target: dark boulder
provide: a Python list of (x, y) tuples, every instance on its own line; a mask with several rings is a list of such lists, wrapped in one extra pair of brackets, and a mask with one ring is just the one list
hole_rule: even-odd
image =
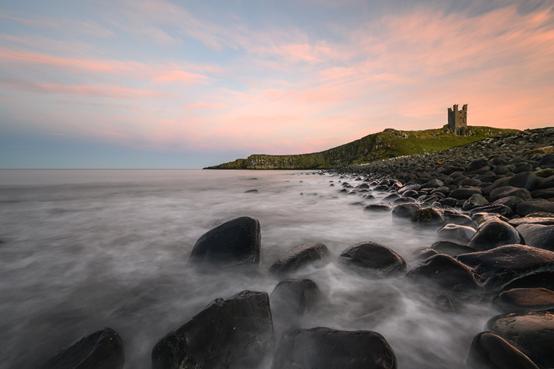
[(522, 224), (517, 227), (517, 230), (521, 235), (525, 244), (527, 245), (554, 251), (554, 225), (528, 224)]
[(490, 204), (475, 208), (471, 209), (470, 212), (472, 214), (483, 212), (487, 213), (491, 213), (499, 215), (506, 217), (510, 217), (513, 215), (513, 211), (511, 207), (501, 204), (497, 204), (493, 203), (491, 204)]
[(536, 188), (540, 181), (540, 178), (535, 175), (534, 173), (530, 172), (523, 172), (516, 174), (509, 179), (508, 184), (511, 186), (517, 187), (524, 188), (530, 191)]
[(518, 218), (514, 218), (509, 220), (509, 223), (517, 229), (517, 226), (524, 224), (533, 224), (550, 225), (554, 225), (554, 215), (550, 216), (529, 216)]
[(391, 209), (392, 208), (388, 205), (384, 204), (372, 204), (365, 206), (365, 208), (364, 209), (368, 211), (390, 211)]
[(392, 250), (386, 247), (373, 242), (368, 242), (350, 248), (346, 250), (340, 255), (341, 259), (344, 263), (348, 264), (383, 275), (390, 275), (405, 271), (406, 267), (406, 263), (402, 257)]
[(476, 233), (467, 245), (478, 250), (488, 250), (500, 246), (510, 244), (518, 244), (521, 240), (520, 236), (516, 229), (508, 223), (497, 219), (491, 219), (482, 224), (478, 229)]
[(544, 288), (554, 290), (554, 271), (540, 271), (540, 268), (538, 271), (523, 275), (512, 280), (508, 283), (503, 286), (503, 290), (506, 290), (518, 288)]
[(227, 222), (209, 231), (200, 237), (194, 246), (190, 256), (190, 261), (196, 263), (237, 264), (258, 264), (260, 257), (260, 225), (258, 220), (248, 217), (240, 217)]
[(449, 196), (456, 199), (461, 200), (466, 200), (475, 194), (481, 194), (481, 189), (477, 187), (462, 187), (456, 189), (452, 191), (451, 192)]
[(549, 311), (544, 312), (514, 313), (505, 314), (495, 317), (488, 322), (488, 329), (510, 341), (537, 364), (541, 368), (550, 368), (554, 367), (554, 327), (554, 313)]
[(438, 232), (439, 237), (444, 240), (449, 240), (460, 241), (466, 244), (470, 241), (475, 234), (476, 230), (470, 226), (466, 226), (454, 224), (447, 224), (439, 229)]
[(493, 332), (487, 332), (479, 333), (473, 340), (468, 357), (466, 361), (468, 368), (475, 369), (539, 369), (539, 367), (526, 355), (511, 343)]
[(432, 244), (431, 249), (438, 253), (448, 255), (454, 257), (463, 254), (474, 252), (475, 250), (467, 246), (461, 245), (453, 242), (447, 241), (439, 241)]
[(494, 201), (501, 198), (512, 196), (518, 197), (524, 200), (529, 200), (532, 198), (530, 192), (523, 188), (511, 186), (503, 186), (494, 189), (490, 191), (489, 198), (490, 201)]
[(409, 277), (416, 280), (427, 280), (446, 290), (453, 292), (466, 292), (475, 290), (480, 287), (475, 279), (473, 272), (470, 268), (448, 255), (438, 254), (427, 259), (423, 264), (412, 270), (408, 274)]
[(113, 330), (109, 328), (105, 328), (81, 339), (46, 362), (40, 369), (121, 369), (124, 364), (124, 352), (122, 340), (118, 334)]
[(428, 225), (438, 225), (444, 223), (444, 217), (441, 211), (435, 208), (427, 207), (429, 208), (424, 208), (418, 209), (412, 217), (412, 221), (415, 222)]
[(415, 214), (420, 208), (417, 204), (411, 203), (407, 203), (405, 204), (401, 204), (394, 207), (392, 213), (394, 216), (404, 218), (412, 218)]
[(554, 187), (549, 188), (543, 189), (533, 191), (532, 194), (533, 198), (553, 199), (554, 199)]
[(309, 265), (320, 266), (324, 264), (330, 253), (326, 245), (319, 243), (314, 244), (305, 244), (294, 247), (289, 251), (288, 255), (274, 263), (270, 268), (271, 273), (281, 274), (294, 272)]
[(462, 207), (463, 210), (469, 210), (474, 208), (483, 206), (488, 204), (489, 202), (485, 197), (480, 194), (473, 194), (472, 196), (467, 199), (464, 203)]
[(299, 321), (303, 314), (314, 309), (321, 296), (320, 291), (315, 282), (309, 279), (290, 279), (279, 282), (270, 295), (270, 301), (274, 327), (276, 332), (280, 332), (291, 327), (298, 327)]
[(501, 310), (507, 312), (537, 311), (544, 310), (554, 309), (554, 291), (544, 288), (516, 288), (502, 291), (494, 301), (496, 306)]
[(480, 170), (481, 169), (489, 165), (489, 164), (488, 160), (483, 158), (484, 159), (478, 159), (473, 161), (468, 165), (467, 170), (471, 172), (472, 171)]
[(485, 251), (459, 255), (457, 259), (463, 263), (473, 268), (489, 288), (498, 288), (518, 277), (535, 272), (551, 268), (554, 270), (554, 252), (537, 248), (521, 245), (506, 245)]
[(240, 369), (258, 367), (273, 345), (273, 329), (268, 294), (260, 292), (244, 291), (226, 300), (218, 298), (204, 310), (192, 318), (189, 322), (160, 340), (155, 346), (152, 353), (152, 369), (176, 369), (187, 368)]
[(272, 368), (277, 369), (375, 369), (396, 369), (396, 358), (391, 348), (385, 339), (380, 334), (370, 331), (342, 331), (320, 327), (316, 328), (292, 330), (284, 334), (277, 348)]
[(516, 211), (518, 215), (525, 216), (532, 213), (542, 212), (551, 213), (554, 213), (554, 202), (546, 199), (532, 199), (534, 200), (524, 201), (516, 205)]

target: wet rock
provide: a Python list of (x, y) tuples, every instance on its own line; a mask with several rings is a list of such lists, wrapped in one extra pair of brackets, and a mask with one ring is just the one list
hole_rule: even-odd
[(533, 191), (532, 194), (533, 198), (540, 198), (549, 199), (552, 201), (553, 198), (554, 200), (554, 188), (548, 188), (546, 189), (542, 189)]
[(305, 244), (294, 247), (289, 251), (288, 255), (274, 263), (270, 268), (270, 272), (278, 274), (291, 273), (309, 265), (320, 266), (324, 264), (330, 253), (326, 245), (319, 243), (314, 244)]
[(554, 213), (554, 202), (550, 201), (546, 199), (532, 199), (534, 200), (524, 201), (520, 203), (516, 206), (516, 213), (522, 216), (525, 216), (532, 213), (541, 212)]
[(279, 282), (270, 295), (270, 301), (274, 327), (276, 332), (281, 332), (289, 328), (299, 326), (299, 321), (302, 315), (307, 312), (314, 309), (321, 297), (320, 291), (315, 282), (309, 279), (290, 279)]
[(466, 292), (475, 290), (479, 288), (478, 284), (471, 269), (450, 256), (439, 254), (428, 258), (423, 264), (412, 270), (408, 274), (409, 277), (416, 280), (427, 280), (432, 282), (438, 286), (451, 292)]
[(512, 280), (508, 283), (503, 286), (503, 290), (506, 290), (518, 288), (544, 288), (554, 290), (554, 271), (540, 271), (540, 268), (538, 271), (523, 275)]
[(370, 331), (342, 331), (321, 327), (317, 328), (292, 330), (284, 334), (278, 346), (273, 363), (272, 369), (370, 369), (396, 369), (396, 358), (391, 348), (385, 339), (380, 334)]
[(491, 249), (491, 250), (459, 255), (457, 259), (466, 265), (473, 268), (476, 272), (486, 284), (488, 288), (499, 288), (514, 279), (537, 271), (547, 270), (549, 268), (554, 269), (554, 252), (537, 248), (521, 245), (507, 245)]
[(512, 342), (524, 353), (536, 363), (539, 367), (546, 368), (550, 368), (554, 367), (554, 350), (551, 349), (554, 345), (554, 313), (546, 311), (547, 312), (512, 313), (501, 315), (491, 319), (488, 324), (488, 328), (502, 337)]
[(119, 369), (123, 367), (124, 363), (124, 351), (122, 339), (113, 329), (107, 328), (103, 329), (83, 338), (68, 348), (59, 353), (44, 364), (40, 369)]
[(537, 177), (534, 173), (530, 172), (522, 172), (512, 176), (507, 183), (511, 186), (517, 187), (524, 188), (531, 191), (536, 188), (540, 181), (539, 177)]
[(248, 189), (250, 190), (246, 190), (245, 193), (256, 193), (260, 192), (256, 189)]
[(470, 241), (475, 234), (476, 230), (469, 226), (465, 226), (454, 224), (447, 224), (438, 230), (438, 234), (441, 239), (446, 240), (451, 240), (460, 241), (465, 244)]
[(501, 205), (506, 206), (512, 209), (512, 210), (516, 208), (517, 204), (518, 204), (524, 201), (524, 200), (519, 197), (513, 196), (506, 196), (508, 197), (503, 197), (494, 201), (493, 205)]
[(550, 225), (554, 225), (554, 215), (552, 216), (529, 216), (518, 218), (511, 219), (510, 218), (509, 223), (517, 229), (517, 226), (524, 224), (533, 224)]
[(471, 171), (475, 171), (483, 168), (484, 167), (488, 166), (488, 160), (483, 158), (484, 159), (478, 159), (473, 161), (468, 165), (467, 170), (471, 172)]
[(417, 210), (411, 218), (413, 222), (430, 225), (436, 225), (440, 224), (444, 222), (444, 218), (441, 211), (435, 208), (422, 208)]
[(517, 227), (517, 230), (521, 235), (525, 244), (528, 245), (553, 251), (554, 251), (554, 225), (526, 224), (522, 224)]
[(476, 233), (469, 243), (468, 246), (478, 250), (488, 250), (499, 246), (511, 244), (516, 244), (520, 243), (521, 239), (516, 229), (508, 223), (497, 219), (491, 219), (482, 224), (478, 229)]
[(152, 369), (158, 369), (202, 368), (239, 369), (257, 367), (262, 361), (273, 345), (273, 329), (268, 294), (260, 292), (244, 291), (226, 300), (217, 299), (205, 309), (195, 316), (187, 323), (175, 331), (170, 333), (156, 344), (152, 353)]
[(469, 199), (472, 195), (477, 194), (481, 194), (481, 189), (477, 187), (466, 187), (464, 188), (459, 188), (454, 190), (450, 193), (450, 197), (460, 200), (465, 200)]
[(447, 209), (445, 210), (444, 210), (443, 214), (447, 222), (450, 223), (461, 225), (471, 226), (475, 225), (471, 217), (456, 210), (453, 210)]
[(544, 288), (516, 288), (502, 291), (494, 301), (496, 306), (501, 310), (507, 312), (539, 311), (543, 310), (554, 309), (554, 291)]
[(471, 217), (474, 222), (478, 225), (480, 226), (481, 225), (487, 221), (492, 220), (500, 220), (505, 222), (509, 222), (509, 219), (499, 214), (493, 213), (480, 212), (478, 213), (473, 213)]
[(394, 216), (404, 218), (412, 218), (420, 208), (418, 205), (411, 203), (407, 203), (409, 204), (401, 204), (394, 207), (392, 213)]
[(507, 217), (511, 217), (513, 214), (513, 209), (505, 205), (492, 203), (494, 204), (490, 204), (475, 208), (471, 209), (471, 214), (483, 212), (488, 213), (492, 213)]
[(533, 361), (510, 342), (498, 335), (492, 332), (482, 332), (473, 339), (467, 361), (466, 361), (468, 368), (475, 369), (540, 369)]
[(498, 199), (510, 196), (518, 197), (524, 200), (530, 200), (532, 197), (529, 191), (523, 188), (510, 186), (502, 186), (504, 187), (499, 187), (492, 190), (489, 195), (489, 200), (494, 201)]
[(444, 182), (440, 180), (435, 178), (425, 183), (422, 187), (425, 188), (435, 188), (440, 187), (444, 185)]
[(388, 205), (384, 204), (369, 204), (371, 205), (367, 205), (364, 209), (368, 211), (382, 211), (384, 212), (392, 210), (390, 209), (392, 208)]
[(433, 243), (431, 249), (438, 253), (448, 255), (454, 257), (459, 255), (473, 252), (477, 251), (467, 246), (461, 245), (453, 242), (447, 241), (440, 241)]
[(346, 250), (340, 255), (341, 259), (344, 263), (348, 264), (386, 276), (405, 271), (406, 267), (406, 263), (402, 257), (392, 250), (386, 247), (373, 242), (368, 242), (350, 248)]
[(237, 264), (258, 264), (260, 256), (260, 225), (258, 220), (248, 217), (240, 217), (227, 222), (209, 231), (200, 237), (194, 246), (190, 256), (190, 261), (196, 263)]
[(480, 194), (473, 194), (472, 196), (467, 199), (464, 203), (462, 207), (463, 210), (468, 210), (488, 204), (489, 202), (485, 197)]

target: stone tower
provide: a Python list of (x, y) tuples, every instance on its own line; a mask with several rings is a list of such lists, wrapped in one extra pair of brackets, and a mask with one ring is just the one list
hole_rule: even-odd
[(462, 135), (466, 133), (467, 127), (467, 104), (464, 104), (461, 110), (458, 110), (458, 104), (454, 105), (453, 104), (453, 108), (448, 108), (448, 129), (455, 134)]

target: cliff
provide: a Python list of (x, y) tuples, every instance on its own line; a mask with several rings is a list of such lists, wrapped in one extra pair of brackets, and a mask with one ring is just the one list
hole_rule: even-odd
[(490, 137), (513, 133), (514, 130), (472, 126), (467, 129), (466, 135), (454, 135), (446, 128), (417, 131), (402, 131), (391, 129), (387, 129), (382, 132), (371, 134), (349, 143), (320, 152), (294, 155), (275, 155), (257, 154), (251, 155), (244, 159), (239, 159), (229, 162), (205, 168), (206, 169), (324, 169), (341, 167), (347, 165), (368, 163), (376, 160), (408, 155), (428, 153), (442, 151), (452, 147), (464, 145)]

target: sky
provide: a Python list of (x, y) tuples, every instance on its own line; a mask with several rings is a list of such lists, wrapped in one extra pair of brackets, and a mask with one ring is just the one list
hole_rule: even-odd
[(446, 109), (453, 104), (469, 104), (468, 124), (523, 129), (554, 125), (554, 3), (550, 0), (425, 0), (278, 0), (206, 0), (198, 1), (154, 0), (0, 1), (0, 168), (197, 168), (257, 153), (280, 154), (320, 151), (389, 128), (412, 130), (442, 127), (447, 121)]

